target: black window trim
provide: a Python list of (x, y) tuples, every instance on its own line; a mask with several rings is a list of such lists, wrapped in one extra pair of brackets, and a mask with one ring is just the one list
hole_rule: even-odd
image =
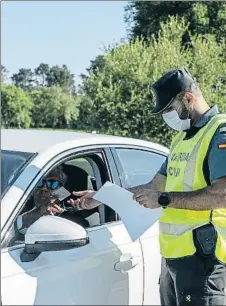
[[(105, 147), (104, 149), (106, 156), (107, 161), (106, 162), (112, 175), (112, 182), (117, 185), (121, 187), (123, 187), (122, 183), (120, 179), (120, 174), (118, 170), (116, 162), (114, 158), (113, 152), (111, 147)], [(118, 214), (110, 208), (107, 206), (105, 206), (105, 220), (108, 222), (115, 222), (120, 220), (120, 218)]]

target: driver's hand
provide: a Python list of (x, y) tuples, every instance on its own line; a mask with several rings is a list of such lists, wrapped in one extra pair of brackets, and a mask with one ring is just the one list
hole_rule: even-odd
[(82, 197), (79, 199), (75, 200), (71, 199), (67, 201), (70, 204), (77, 210), (89, 210), (94, 208), (100, 205), (102, 203), (98, 201), (93, 199), (94, 194), (97, 192), (89, 190), (84, 190), (86, 191), (73, 192), (74, 195)]
[(52, 205), (54, 206), (50, 206), (47, 208), (47, 212), (51, 214), (57, 213), (61, 213), (64, 212), (64, 209), (59, 206), (56, 204)]
[(44, 214), (47, 213), (61, 213), (65, 210), (60, 207), (59, 206), (60, 202), (59, 199), (58, 199), (52, 195), (51, 191), (47, 189), (35, 189), (33, 196), (35, 204), (36, 207), (41, 209)]

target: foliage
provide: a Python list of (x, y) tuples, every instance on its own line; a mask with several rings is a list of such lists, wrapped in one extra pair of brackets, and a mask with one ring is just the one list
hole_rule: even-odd
[(45, 87), (49, 86), (48, 81), (47, 79), (50, 72), (50, 68), (48, 64), (42, 63), (34, 70), (36, 78), (36, 83), (38, 87)]
[[(70, 72), (66, 65), (61, 66), (63, 67), (55, 66), (51, 67), (46, 64), (42, 63), (34, 70), (21, 68), (18, 73), (13, 74), (11, 78), (13, 85), (3, 87), (1, 91), (2, 97), (2, 121), (4, 126), (9, 127), (29, 127), (31, 123), (33, 127), (64, 127), (66, 128), (74, 125), (78, 115), (78, 106), (79, 100), (75, 93), (74, 80), (74, 76)], [(3, 82), (6, 71), (5, 66), (1, 66), (1, 71)]]
[[(154, 82), (167, 70), (183, 66), (187, 67), (197, 79), (207, 101), (211, 104), (218, 103), (219, 107), (223, 110), (225, 106), (225, 93), (226, 63), (222, 56), (225, 44), (218, 44), (213, 36), (207, 34), (204, 41), (201, 35), (191, 35), (193, 43), (193, 48), (192, 50), (181, 47), (181, 39), (188, 27), (184, 20), (181, 21), (177, 18), (173, 17), (167, 22), (161, 24), (161, 29), (158, 34), (158, 38), (151, 36), (146, 43), (141, 39), (120, 46), (107, 52), (105, 56), (105, 66), (98, 71), (94, 72), (90, 71), (90, 76), (84, 80), (83, 91), (86, 103), (80, 103), (80, 113), (79, 122), (85, 126), (80, 125), (81, 128), (87, 128), (87, 122), (91, 126), (100, 131), (104, 131), (109, 133), (149, 139), (168, 145), (170, 141), (172, 132), (163, 122), (160, 116), (151, 116), (150, 112), (154, 105), (152, 99), (150, 92), (150, 86)], [(87, 111), (81, 111), (84, 107)]]
[(6, 70), (5, 66), (1, 65), (1, 83), (4, 83), (7, 75), (8, 73), (7, 68)]
[(13, 85), (8, 85), (2, 84), (1, 89), (1, 126), (6, 128), (10, 127), (23, 128), (29, 128), (31, 121), (30, 113), (33, 105), (31, 100), (22, 89), (17, 87)]
[(159, 1), (130, 1), (128, 6), (126, 19), (130, 29), (131, 38), (129, 42), (106, 48), (104, 55), (99, 55), (91, 62), (86, 75), (81, 75), (82, 81), (80, 91), (76, 93), (74, 82), (74, 76), (66, 65), (60, 66), (51, 66), (42, 62), (35, 70), (22, 68), (11, 77), (13, 85), (4, 84), (7, 71), (3, 65), (1, 68), (2, 90), (2, 125), (6, 127), (65, 128), (76, 128), (152, 140), (167, 146), (170, 141), (173, 131), (166, 126), (160, 116), (152, 116), (151, 111), (154, 105), (150, 91), (150, 86), (167, 70), (184, 66), (188, 68), (197, 79), (207, 101), (211, 105), (217, 103), (222, 112), (226, 112), (226, 44), (224, 39), (226, 35), (226, 2), (183, 1), (165, 2)]
[(39, 88), (44, 87), (60, 86), (65, 92), (70, 93), (74, 93), (75, 89), (74, 80), (74, 75), (70, 71), (66, 65), (64, 65), (61, 67), (57, 65), (51, 67), (47, 64), (42, 63), (33, 71), (30, 69), (25, 69), (23, 68), (19, 69), (18, 73), (13, 74), (11, 79), (14, 84), (19, 87), (25, 90), (34, 90)]
[(11, 78), (12, 81), (14, 85), (21, 88), (25, 90), (29, 90), (33, 87), (34, 83), (34, 74), (31, 69), (20, 68), (18, 73), (13, 74), (13, 75)]
[(50, 68), (48, 73), (46, 75), (47, 86), (50, 87), (58, 85), (59, 86), (65, 90), (66, 92), (71, 93), (74, 91), (74, 75), (70, 73), (70, 72), (66, 65), (64, 65), (61, 67), (60, 67), (57, 65)]
[[(87, 74), (90, 74), (91, 70), (93, 74), (99, 73), (97, 72), (103, 69), (104, 69), (105, 65), (105, 59), (104, 55), (98, 55), (95, 59), (90, 61), (90, 67), (85, 70), (89, 73)], [(87, 78), (87, 75), (83, 74), (81, 74), (81, 77), (83, 80)]]
[(193, 34), (199, 34), (203, 35), (207, 34), (211, 34), (215, 35), (218, 41), (221, 41), (222, 37), (226, 37), (226, 2), (222, 1), (130, 1), (126, 9), (126, 14), (125, 19), (127, 23), (130, 33), (133, 38), (140, 37), (147, 38), (153, 34), (157, 34), (161, 27), (161, 22), (166, 22), (170, 16), (176, 16), (185, 18), (186, 23), (189, 23), (189, 31)]
[(54, 86), (50, 87), (44, 87), (38, 90), (35, 90), (30, 93), (34, 106), (32, 113), (32, 126), (37, 127), (46, 127), (57, 128), (61, 127), (70, 128), (76, 120), (78, 116), (78, 104), (79, 100), (74, 96), (65, 93), (60, 86)]

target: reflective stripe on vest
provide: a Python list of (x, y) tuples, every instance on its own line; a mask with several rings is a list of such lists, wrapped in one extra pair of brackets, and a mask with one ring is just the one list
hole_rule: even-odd
[[(159, 225), (159, 229), (162, 234), (173, 235), (178, 236), (182, 235), (186, 232), (190, 230), (193, 230), (203, 225), (198, 225), (194, 226), (186, 225), (170, 224), (166, 223), (160, 223)], [(226, 228), (218, 226), (215, 226), (216, 229), (219, 234), (226, 240)]]
[[(159, 234), (161, 254), (166, 258), (177, 258), (192, 255), (196, 251), (193, 240), (192, 230), (210, 222), (215, 226), (218, 236), (216, 251), (216, 255), (221, 261), (226, 263), (226, 209), (211, 210), (201, 211), (168, 208), (164, 211), (164, 215), (160, 218), (159, 222), (160, 236)], [(226, 122), (226, 115), (215, 115), (204, 127), (199, 130), (195, 136), (187, 140), (183, 140), (185, 133), (183, 132), (177, 134), (172, 141), (168, 163), (167, 172), (166, 191), (192, 191), (204, 188), (207, 186), (203, 172), (203, 163), (209, 147), (212, 138), (219, 125)]]

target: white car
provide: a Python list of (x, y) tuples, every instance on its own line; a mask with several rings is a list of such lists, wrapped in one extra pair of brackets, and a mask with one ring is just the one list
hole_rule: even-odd
[[(1, 211), (1, 305), (159, 305), (159, 279), (161, 260), (158, 239), (158, 227), (157, 223), (142, 235), (139, 240), (132, 241), (123, 223), (116, 212), (103, 204), (85, 219), (89, 226), (83, 227), (74, 222), (55, 216), (44, 216), (31, 225), (24, 236), (22, 241), (14, 241), (14, 228), (17, 218), (21, 212), (28, 210), (27, 204), (35, 187), (42, 177), (53, 167), (59, 164), (67, 165), (70, 169), (69, 181), (73, 190), (93, 189), (98, 190), (107, 180), (126, 188), (146, 183), (152, 179), (168, 155), (168, 148), (149, 142), (121, 137), (83, 133), (31, 130), (1, 130), (1, 190), (2, 194)], [(138, 223), (143, 220), (135, 220), (134, 227)]]

